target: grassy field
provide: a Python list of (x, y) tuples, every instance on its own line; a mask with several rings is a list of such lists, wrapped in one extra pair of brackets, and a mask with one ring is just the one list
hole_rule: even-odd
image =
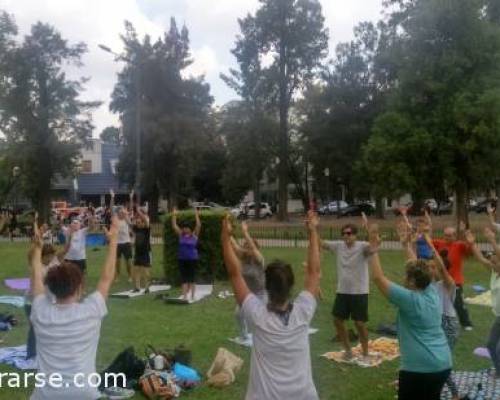
[[(165, 305), (151, 295), (131, 300), (113, 299), (108, 300), (109, 315), (103, 321), (97, 359), (97, 370), (105, 368), (120, 351), (132, 344), (142, 356), (147, 343), (159, 348), (172, 348), (182, 343), (190, 347), (193, 352), (193, 365), (205, 375), (218, 348), (224, 346), (245, 360), (244, 368), (237, 377), (237, 382), (231, 386), (221, 390), (202, 386), (189, 393), (183, 393), (182, 399), (235, 400), (244, 398), (249, 370), (249, 350), (230, 343), (227, 339), (237, 334), (234, 318), (234, 302), (232, 298), (223, 300), (214, 296), (190, 307)], [(314, 379), (321, 399), (350, 400), (381, 400), (392, 399), (395, 393), (390, 383), (396, 378), (399, 360), (394, 361), (373, 369), (362, 369), (358, 367), (341, 366), (320, 357), (322, 353), (339, 348), (331, 340), (333, 332), (330, 312), (334, 296), (335, 272), (333, 256), (326, 254), (323, 259), (323, 276), (322, 287), (325, 298), (320, 304), (311, 325), (320, 331), (311, 337), (311, 351)], [(469, 306), (476, 328), (471, 332), (462, 332), (454, 356), (455, 369), (477, 370), (488, 366), (487, 362), (472, 356), (473, 349), (485, 342), (493, 316), (487, 307)], [(0, 243), (0, 280), (10, 277), (23, 277), (27, 275), (26, 258), (27, 244), (18, 243), (12, 244)], [(395, 315), (393, 307), (377, 292), (376, 288), (371, 288), (369, 329), (373, 338), (378, 323), (393, 322)], [(296, 289), (300, 291), (302, 280), (302, 263), (306, 251), (298, 249), (269, 249), (264, 252), (267, 259), (282, 258), (294, 264), (298, 284)], [(0, 312), (14, 312), (20, 321), (20, 325), (14, 328), (6, 337), (2, 346), (13, 346), (26, 343), (27, 322), (22, 310), (0, 304)], [(397, 281), (401, 281), (402, 275), (403, 255), (397, 252), (384, 252), (381, 257), (388, 276)], [(465, 294), (471, 294), (470, 285), (477, 283), (487, 287), (489, 280), (488, 273), (474, 262), (467, 262), (466, 267), (467, 288)], [(105, 251), (88, 251), (88, 292), (94, 289)], [(29, 397), (30, 389), (25, 390), (0, 388), (0, 399), (25, 399)], [(154, 246), (154, 276), (161, 277), (161, 247)], [(215, 292), (229, 288), (226, 282), (216, 282)], [(115, 289), (127, 289), (127, 280), (123, 277)], [(0, 295), (12, 294), (1, 284)], [(0, 366), (0, 372), (13, 371), (7, 367)], [(138, 394), (134, 398), (139, 399), (144, 398)]]

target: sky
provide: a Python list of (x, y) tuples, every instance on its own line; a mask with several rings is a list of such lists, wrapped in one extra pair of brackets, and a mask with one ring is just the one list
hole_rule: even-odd
[[(69, 43), (86, 42), (89, 51), (83, 56), (84, 67), (67, 71), (69, 76), (75, 78), (82, 76), (90, 78), (81, 99), (102, 101), (103, 103), (93, 114), (95, 129), (93, 134), (94, 138), (106, 127), (111, 125), (119, 126), (118, 116), (109, 112), (109, 99), (115, 83), (117, 73), (122, 67), (119, 62), (115, 62), (113, 56), (98, 48), (98, 44), (104, 44), (119, 53), (123, 48), (119, 35), (124, 32), (124, 20), (131, 21), (140, 35), (148, 34), (154, 39), (159, 38), (168, 29), (171, 16), (175, 17), (179, 26), (186, 24), (190, 33), (192, 58), (194, 62), (185, 73), (195, 76), (204, 75), (211, 88), (211, 92), (217, 106), (238, 97), (218, 76), (235, 66), (234, 56), (229, 52), (234, 46), (235, 37), (239, 31), (237, 19), (255, 11), (259, 4), (258, 0), (0, 0), (0, 9), (14, 15), (21, 37), (28, 33), (32, 24), (41, 21), (53, 25)], [(348, 41), (353, 37), (352, 28), (361, 21), (375, 21), (379, 19), (382, 9), (382, 0), (320, 0), (325, 18), (325, 24), (330, 34), (330, 53), (329, 57), (333, 57), (335, 47), (339, 42)]]

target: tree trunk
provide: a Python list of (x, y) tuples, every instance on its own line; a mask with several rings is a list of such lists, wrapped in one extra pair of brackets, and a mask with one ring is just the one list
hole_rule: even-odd
[(158, 207), (159, 209), (159, 193), (157, 185), (154, 185), (154, 187), (151, 193), (150, 192), (148, 207), (148, 213), (151, 220), (151, 222), (158, 222), (159, 220)]
[(385, 213), (384, 200), (382, 197), (378, 196), (377, 196), (375, 200), (376, 204), (376, 208), (375, 213), (376, 211), (376, 217), (380, 219), (384, 219), (385, 217)]
[(495, 182), (495, 186), (496, 204), (496, 210), (495, 214), (496, 222), (498, 223), (500, 220), (500, 179), (497, 179)]
[(460, 222), (464, 222), (467, 228), (469, 227), (468, 211), (467, 206), (467, 194), (468, 196), (467, 184), (464, 182), (459, 182), (456, 187), (455, 194), (455, 202), (456, 218), (457, 232)]
[(281, 222), (288, 220), (288, 159), (288, 87), (286, 73), (286, 48), (284, 34), (286, 22), (286, 15), (282, 9), (281, 22), (283, 29), (283, 34), (280, 39), (279, 58), (279, 119), (279, 155), (280, 160), (278, 176), (279, 181), (278, 198), (279, 203), (278, 218)]

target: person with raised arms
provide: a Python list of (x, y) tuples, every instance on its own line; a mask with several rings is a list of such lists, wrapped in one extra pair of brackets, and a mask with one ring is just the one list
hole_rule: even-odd
[(398, 400), (440, 400), (442, 389), (451, 372), (452, 364), (451, 352), (446, 337), (442, 328), (442, 304), (436, 286), (433, 282), (433, 275), (428, 261), (421, 259), (413, 259), (406, 262), (406, 277), (404, 286), (394, 283), (386, 277), (382, 268), (378, 254), (375, 250), (380, 242), (377, 225), (369, 227), (369, 239), (373, 253), (369, 260), (371, 271), (372, 280), (380, 291), (398, 310), (397, 328), (401, 357), (401, 367), (399, 373)]
[[(368, 331), (366, 325), (368, 318), (369, 279), (368, 258), (371, 254), (369, 243), (357, 240), (358, 227), (353, 224), (346, 224), (341, 228), (342, 240), (330, 241), (322, 241), (322, 248), (336, 254), (337, 282), (337, 288), (332, 313), (338, 338), (344, 348), (343, 357), (346, 362), (355, 362), (352, 352), (348, 334), (345, 323), (349, 319), (353, 320), (359, 336), (363, 354), (361, 362), (370, 363), (368, 344)], [(366, 216), (362, 214), (363, 227), (368, 225)]]
[(304, 290), (292, 301), (291, 294), (295, 279), (291, 266), (285, 262), (277, 260), (269, 264), (265, 271), (265, 285), (269, 299), (266, 303), (251, 292), (243, 276), (241, 262), (234, 250), (231, 240), (232, 228), (229, 215), (225, 217), (222, 223), (222, 232), (221, 236), (224, 260), (235, 295), (236, 302), (240, 305), (244, 317), (253, 336), (253, 344), (251, 356), (250, 375), (245, 400), (277, 400), (290, 399), (315, 400), (319, 399), (312, 377), (308, 329), (316, 309), (316, 296), (318, 292), (321, 274), (320, 265), (320, 246), (317, 228), (319, 221), (316, 215), (310, 210), (306, 222), (309, 238), (308, 254)]
[[(95, 292), (83, 299), (84, 288), (83, 273), (77, 266), (69, 262), (64, 262), (49, 269), (44, 281), (41, 254), (43, 244), (37, 224), (35, 222), (33, 250), (31, 259), (32, 269), (32, 286), (33, 298), (31, 320), (35, 331), (37, 351), (38, 372), (47, 377), (61, 375), (61, 385), (54, 386), (48, 383), (42, 387), (35, 387), (30, 400), (64, 400), (68, 399), (93, 400), (100, 398), (100, 392), (88, 383), (88, 379), (96, 372), (96, 353), (100, 335), (101, 321), (107, 313), (106, 300), (115, 276), (116, 253), (118, 230), (118, 219), (114, 217), (109, 231), (105, 231), (109, 243), (107, 254)], [(55, 298), (55, 302), (47, 293), (47, 288)], [(84, 379), (76, 379), (80, 375)]]
[(195, 279), (197, 266), (199, 258), (198, 248), (198, 240), (201, 229), (201, 222), (198, 209), (195, 207), (195, 224), (194, 231), (188, 223), (182, 223), (180, 228), (177, 223), (177, 218), (178, 214), (177, 209), (174, 209), (172, 213), (172, 219), (171, 221), (173, 230), (179, 238), (178, 253), (179, 270), (180, 272), (182, 287), (182, 296), (184, 300), (188, 300), (188, 294), (191, 293), (191, 300), (195, 300)]
[(495, 319), (491, 327), (489, 337), (487, 343), (487, 347), (495, 370), (496, 378), (500, 378), (500, 246), (497, 244), (495, 232), (489, 228), (485, 228), (484, 233), (487, 240), (493, 248), (493, 253), (488, 253), (486, 257), (482, 254), (475, 242), (475, 238), (471, 231), (466, 231), (465, 236), (466, 240), (471, 247), (472, 251), (477, 260), (491, 272), (490, 284), (492, 308)]
[[(258, 242), (250, 236), (247, 223), (243, 221), (241, 227), (244, 239), (243, 246), (240, 246), (234, 237), (231, 237), (231, 242), (236, 253), (242, 263), (242, 273), (246, 283), (251, 292), (263, 301), (267, 302), (265, 286), (265, 260), (258, 246)], [(246, 345), (251, 345), (252, 341), (241, 308), (237, 304), (235, 313), (240, 332), (240, 336), (236, 340), (240, 343)]]

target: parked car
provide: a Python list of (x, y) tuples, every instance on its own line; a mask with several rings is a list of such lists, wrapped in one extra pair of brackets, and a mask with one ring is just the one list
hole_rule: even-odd
[(375, 213), (375, 209), (371, 204), (367, 203), (358, 203), (349, 206), (340, 210), (339, 215), (339, 216), (343, 217), (352, 216), (360, 216), (364, 212), (367, 216), (372, 215)]
[(492, 207), (496, 207), (496, 200), (492, 199), (487, 199), (482, 201), (477, 203), (478, 204), (474, 207), (474, 211), (477, 213), (486, 213), (488, 204), (492, 206)]
[(453, 202), (449, 201), (447, 202), (441, 202), (439, 203), (437, 208), (434, 212), (435, 215), (447, 215), (452, 214), (453, 210)]
[[(248, 202), (250, 203), (241, 204), (231, 210), (231, 214), (236, 218), (255, 218), (256, 213), (255, 206), (255, 202)], [(270, 218), (273, 214), (269, 205), (267, 202), (260, 202), (260, 218)]]
[(343, 200), (335, 200), (337, 201), (332, 201), (318, 209), (318, 213), (322, 215), (333, 215), (337, 214), (338, 210), (338, 206), (339, 207), (341, 211), (342, 209), (346, 208), (350, 205)]

